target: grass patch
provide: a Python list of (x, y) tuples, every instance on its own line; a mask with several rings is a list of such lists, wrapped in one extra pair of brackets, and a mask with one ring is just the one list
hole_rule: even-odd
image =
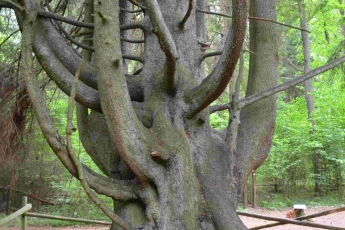
[(306, 191), (300, 190), (300, 192), (288, 193), (290, 194), (282, 193), (258, 193), (258, 205), (266, 209), (275, 210), (289, 208), (293, 207), (294, 204), (304, 204), (308, 207), (333, 206), (336, 207), (345, 206), (345, 200), (340, 198), (339, 193), (337, 192), (328, 193), (328, 194), (320, 196), (314, 196), (313, 191)]

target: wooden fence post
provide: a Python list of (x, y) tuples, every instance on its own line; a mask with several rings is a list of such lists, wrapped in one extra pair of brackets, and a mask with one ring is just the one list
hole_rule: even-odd
[(253, 208), (256, 208), (257, 207), (257, 203), (256, 188), (256, 170), (253, 170), (252, 173), (252, 181), (253, 197)]
[(245, 181), (243, 188), (243, 204), (245, 210), (248, 206), (248, 202), (247, 189), (247, 184)]
[[(22, 221), (22, 230), (27, 230), (27, 220), (26, 213), (23, 213), (21, 217)], [(27, 196), (23, 196), (22, 199), (22, 206), (25, 207), (23, 206), (27, 205)]]

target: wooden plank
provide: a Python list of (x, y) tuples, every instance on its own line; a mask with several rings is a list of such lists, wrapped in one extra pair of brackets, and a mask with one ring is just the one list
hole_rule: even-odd
[(302, 221), (289, 219), (285, 218), (280, 218), (262, 215), (245, 212), (237, 211), (238, 215), (246, 216), (251, 217), (268, 220), (272, 221), (276, 221), (281, 222), (287, 224), (291, 224), (304, 226), (313, 227), (324, 229), (339, 230), (345, 230), (345, 228), (319, 224), (315, 223)]
[(243, 204), (245, 210), (248, 206), (248, 202), (247, 189), (247, 184), (245, 181), (243, 191)]
[[(297, 220), (306, 220), (311, 219), (313, 218), (322, 216), (331, 214), (336, 213), (343, 211), (345, 211), (345, 207), (339, 207), (341, 208), (330, 209), (332, 210), (323, 211), (318, 213), (302, 216), (294, 219)], [(268, 224), (255, 227), (249, 229), (252, 230), (257, 230), (266, 228), (273, 227), (281, 225), (285, 225), (287, 223), (271, 223), (273, 224)]]
[(253, 170), (252, 173), (252, 181), (253, 197), (253, 208), (256, 208), (257, 206), (257, 200), (256, 185), (256, 170)]
[(16, 218), (26, 212), (32, 208), (32, 205), (30, 204), (28, 204), (26, 205), (17, 211), (13, 213), (5, 218), (1, 220), (0, 221), (0, 226), (2, 226), (12, 220)]
[(109, 225), (113, 224), (111, 222), (103, 221), (91, 220), (85, 219), (73, 218), (60, 216), (56, 216), (44, 214), (36, 213), (27, 212), (26, 215), (26, 216), (31, 217), (41, 218), (50, 219), (61, 220), (66, 221), (79, 222), (95, 224)]

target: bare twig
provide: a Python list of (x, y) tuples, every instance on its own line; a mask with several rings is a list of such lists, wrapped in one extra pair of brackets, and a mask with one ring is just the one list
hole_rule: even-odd
[(123, 38), (121, 38), (121, 41), (131, 43), (145, 43), (145, 40), (134, 40)]
[(144, 27), (143, 21), (138, 21), (140, 22), (134, 22), (129, 24), (121, 25), (120, 28), (122, 30), (127, 30), (139, 28), (143, 30), (145, 30), (145, 25)]
[(144, 11), (142, 9), (134, 10), (129, 10), (124, 8), (120, 8), (121, 11), (128, 13), (139, 13)]
[(76, 78), (72, 87), (68, 105), (67, 124), (66, 128), (66, 132), (67, 150), (69, 155), (78, 171), (79, 179), (80, 180), (85, 192), (94, 203), (113, 221), (121, 227), (127, 230), (134, 229), (131, 225), (124, 220), (113, 212), (109, 207), (107, 207), (105, 203), (99, 199), (94, 191), (90, 187), (87, 181), (84, 177), (84, 171), (83, 167), (81, 163), (75, 154), (73, 149), (72, 142), (72, 138), (71, 136), (74, 131), (76, 131), (76, 128), (74, 128), (72, 123), (73, 117), (73, 111), (75, 104), (75, 97), (77, 92), (77, 88), (79, 79), (81, 72), (82, 64), (81, 62), (76, 73)]
[[(304, 81), (324, 72), (329, 70), (345, 62), (345, 56), (338, 59), (337, 59), (330, 63), (315, 69), (309, 72), (284, 83), (280, 85), (277, 85), (265, 90), (247, 97), (242, 99), (238, 101), (240, 108), (242, 108), (246, 106), (251, 104), (268, 97), (285, 90), (289, 88), (300, 84), (304, 82)], [(224, 104), (220, 105), (212, 106), (210, 108), (210, 113), (212, 113), (228, 109), (230, 105), (228, 104)]]
[(206, 53), (201, 57), (199, 61), (201, 62), (205, 60), (206, 58), (214, 56), (218, 56), (222, 54), (222, 51), (217, 51), (213, 52), (210, 52)]
[(202, 10), (198, 8), (196, 11), (199, 12), (212, 15), (216, 15), (229, 18), (232, 18), (232, 16), (227, 14), (220, 13), (208, 11)]
[(280, 25), (291, 28), (303, 31), (310, 33), (310, 31), (302, 28), (293, 26), (283, 23), (278, 22), (271, 19), (260, 18), (256, 17), (249, 16), (248, 19), (251, 20), (262, 21), (269, 22)]
[[(253, 20), (269, 22), (273, 23), (287, 27), (303, 31), (310, 33), (311, 32), (302, 28), (293, 26), (283, 23), (275, 21), (271, 19), (261, 18), (249, 16), (248, 18), (249, 20)], [(205, 13), (207, 14), (216, 15), (229, 18), (232, 18), (232, 16), (227, 14), (220, 13), (208, 11), (203, 10), (199, 9), (197, 9), (197, 12)]]
[[(122, 42), (135, 43), (141, 44), (146, 42), (144, 41), (146, 40), (135, 40), (124, 38), (120, 38)], [(86, 34), (81, 34), (71, 35), (73, 39), (73, 37), (78, 37), (86, 35), (89, 35), (90, 33)], [(93, 40), (92, 36), (91, 38), (84, 38), (84, 41), (91, 41)]]
[(15, 34), (20, 31), (19, 29), (13, 32), (5, 39), (0, 43), (0, 47), (9, 39)]
[(76, 34), (72, 35), (70, 35), (74, 38), (79, 37), (87, 35), (91, 35), (94, 33), (90, 31), (81, 31)]
[(228, 107), (230, 106), (227, 102), (227, 104), (218, 105), (210, 106), (209, 111), (210, 114), (220, 111), (222, 111), (230, 108)]
[(57, 14), (53, 13), (41, 9), (39, 10), (38, 11), (38, 15), (42, 17), (52, 18), (53, 19), (64, 22), (69, 24), (74, 25), (79, 27), (92, 28), (94, 27), (94, 24), (92, 23), (86, 23), (75, 20), (61, 16)]
[(239, 104), (240, 108), (242, 108), (255, 102), (287, 89), (291, 87), (299, 84), (315, 76), (333, 68), (345, 62), (345, 56), (342, 57), (335, 60), (330, 63), (315, 69), (298, 77), (284, 83), (280, 85), (274, 86), (268, 89), (239, 100)]
[(180, 29), (183, 29), (186, 22), (190, 16), (193, 9), (193, 0), (189, 0), (189, 4), (188, 9), (186, 13), (186, 14), (182, 20), (179, 24)]
[(302, 71), (301, 68), (300, 68), (293, 63), (288, 57), (285, 57), (289, 64), (298, 71)]
[(21, 13), (23, 14), (25, 10), (25, 8), (16, 3), (9, 0), (0, 0), (0, 4), (3, 3), (5, 3), (0, 6), (11, 8), (17, 10)]
[(80, 42), (79, 42), (72, 37), (63, 27), (61, 24), (57, 23), (56, 24), (60, 31), (64, 34), (66, 38), (78, 47), (92, 51), (96, 51), (95, 50), (92, 46), (89, 46)]
[(123, 59), (127, 59), (137, 61), (141, 63), (145, 62), (144, 61), (140, 56), (129, 55), (123, 54), (122, 57)]
[[(65, 30), (61, 24), (57, 23), (55, 23), (56, 25), (59, 29), (65, 36), (67, 39), (77, 46), (91, 51), (94, 51), (94, 48), (85, 44), (81, 43), (76, 40)], [(52, 12), (52, 8), (50, 7), (49, 0), (45, 0), (46, 7), (47, 7), (50, 12)]]

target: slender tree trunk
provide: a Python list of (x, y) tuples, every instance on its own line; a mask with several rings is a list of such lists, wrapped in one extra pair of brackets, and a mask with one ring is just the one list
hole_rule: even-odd
[[(308, 118), (312, 125), (312, 130), (310, 131), (310, 135), (313, 135), (313, 131), (316, 125), (316, 121), (313, 117), (313, 113), (315, 109), (313, 98), (313, 88), (312, 83), (310, 78), (309, 80), (305, 81), (305, 95), (308, 112)], [(315, 185), (315, 194), (317, 195), (321, 193), (321, 189), (319, 179), (320, 174), (322, 173), (321, 166), (322, 162), (322, 158), (320, 153), (317, 149), (313, 149), (313, 161)], [(301, 31), (302, 37), (303, 46), (304, 64), (304, 73), (310, 72), (310, 48), (308, 34), (306, 31)], [(299, 0), (299, 10), (301, 15), (300, 22), (302, 28), (307, 30), (306, 13), (305, 15), (304, 0)]]
[[(241, 120), (237, 148), (237, 152), (244, 153), (248, 158), (243, 159), (241, 156), (238, 156), (244, 164), (248, 164), (246, 171), (242, 173), (241, 178), (243, 179), (242, 183), (245, 183), (253, 170), (257, 169), (264, 161), (267, 157), (270, 149), (275, 128), (276, 104), (276, 97), (270, 97), (259, 102), (248, 106), (241, 110)], [(276, 28), (275, 24), (251, 20), (250, 23), (250, 60), (248, 82), (246, 96), (248, 96), (265, 89), (271, 86), (276, 85), (278, 76), (278, 61)], [(267, 18), (276, 20), (276, 11), (275, 7), (276, 1), (272, 0), (250, 0), (250, 16)], [(255, 140), (251, 136), (256, 136)]]

